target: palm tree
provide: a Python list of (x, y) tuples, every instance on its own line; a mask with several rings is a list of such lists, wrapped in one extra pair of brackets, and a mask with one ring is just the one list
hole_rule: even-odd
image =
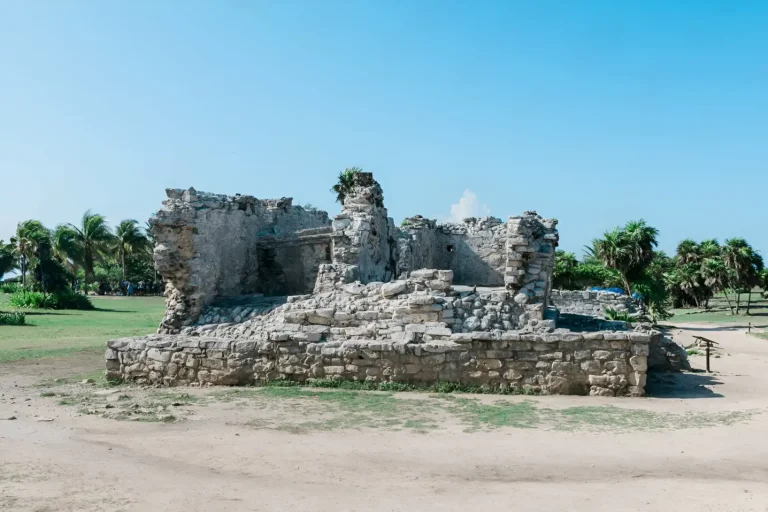
[(751, 290), (757, 281), (757, 276), (763, 268), (763, 259), (751, 246), (744, 238), (733, 238), (725, 241), (723, 248), (723, 259), (726, 265), (731, 270), (731, 287), (735, 290), (737, 295), (736, 304), (736, 315), (740, 310), (740, 290), (746, 288), (748, 293), (748, 310), (751, 303)]
[(121, 263), (122, 269), (122, 279), (126, 280), (126, 269), (125, 258), (126, 254), (145, 248), (148, 244), (148, 239), (140, 229), (136, 220), (128, 219), (121, 222), (117, 227), (115, 231), (115, 240), (117, 244), (118, 257)]
[(746, 315), (750, 315), (751, 299), (753, 288), (760, 285), (762, 281), (762, 274), (764, 270), (764, 262), (762, 256), (750, 247), (750, 264), (745, 276), (745, 282), (748, 292), (748, 299), (746, 311)]
[(623, 231), (624, 231), (632, 258), (632, 266), (644, 266), (652, 261), (654, 254), (654, 250), (657, 245), (658, 229), (650, 226), (642, 219), (638, 221), (631, 221), (626, 224)]
[(39, 221), (33, 220), (27, 220), (18, 224), (15, 236), (10, 239), (14, 254), (19, 262), (18, 268), (21, 272), (22, 282), (22, 286), (26, 286), (26, 275), (32, 263), (35, 259), (39, 251), (41, 242), (49, 236), (48, 230)]
[(727, 289), (731, 281), (730, 270), (719, 256), (704, 259), (702, 263), (701, 271), (704, 278), (705, 285), (709, 287), (713, 293), (723, 292), (731, 312), (733, 315), (733, 307), (727, 292)]
[[(153, 258), (154, 249), (157, 244), (153, 224), (149, 221), (145, 221), (143, 229), (147, 239), (147, 243), (145, 248), (147, 257), (149, 262), (152, 263), (154, 269)], [(159, 275), (156, 269), (154, 271), (154, 280), (156, 285), (159, 280)]]
[(78, 271), (81, 266), (84, 259), (81, 248), (77, 241), (76, 234), (69, 226), (59, 225), (53, 232), (53, 252), (56, 258), (70, 271), (73, 276), (72, 289), (75, 290), (75, 282)]
[(702, 259), (711, 258), (719, 258), (721, 255), (722, 249), (719, 243), (716, 239), (709, 239), (702, 241), (699, 245), (699, 252)]
[(676, 280), (679, 287), (683, 292), (692, 298), (697, 308), (700, 307), (699, 294), (698, 288), (700, 287), (699, 280), (700, 278), (698, 265), (692, 264), (687, 264), (679, 268), (676, 272)]
[(362, 169), (358, 167), (350, 167), (352, 168), (347, 168), (339, 174), (337, 183), (330, 190), (335, 193), (337, 197), (336, 200), (343, 205), (344, 200), (354, 186), (354, 176), (358, 173), (362, 171)]
[(630, 273), (643, 269), (653, 260), (654, 250), (657, 245), (658, 229), (648, 226), (643, 219), (636, 221), (630, 221), (622, 228), (617, 228), (604, 234), (604, 238), (593, 241), (594, 255), (607, 267), (617, 270), (620, 274), (627, 294), (631, 294), (631, 288), (629, 278)]
[(594, 252), (597, 258), (607, 267), (617, 270), (620, 274), (628, 295), (630, 292), (630, 287), (627, 275), (630, 267), (631, 257), (628, 246), (622, 231), (618, 227), (613, 230), (605, 233), (602, 239), (597, 239), (593, 241)]
[(14, 246), (10, 243), (6, 244), (3, 240), (0, 240), (0, 280), (2, 279), (3, 275), (17, 268), (17, 262), (14, 253)]
[(681, 263), (686, 264), (695, 263), (699, 261), (700, 257), (700, 246), (693, 239), (685, 239), (678, 244), (676, 252), (678, 258)]
[(87, 285), (93, 277), (95, 261), (102, 258), (109, 249), (114, 239), (105, 218), (88, 210), (84, 213), (79, 226), (68, 224), (59, 228), (68, 231), (63, 237), (70, 239), (74, 249), (66, 255), (83, 268), (85, 275), (85, 284)]

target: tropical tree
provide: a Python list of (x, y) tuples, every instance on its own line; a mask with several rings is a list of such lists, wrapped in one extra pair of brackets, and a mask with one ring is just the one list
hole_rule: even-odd
[(703, 260), (701, 270), (702, 276), (704, 279), (705, 285), (711, 289), (713, 294), (722, 292), (726, 299), (729, 309), (733, 314), (733, 308), (727, 290), (731, 281), (730, 271), (728, 267), (719, 255), (715, 257), (709, 257)]
[(746, 310), (746, 314), (749, 316), (750, 312), (752, 293), (752, 288), (762, 285), (762, 275), (765, 269), (763, 257), (758, 253), (752, 249), (751, 254), (751, 262), (746, 273), (744, 282), (748, 295), (748, 300)]
[(693, 300), (696, 307), (700, 307), (701, 283), (700, 285), (701, 276), (699, 272), (699, 266), (693, 262), (679, 267), (672, 273), (674, 285), (678, 287), (681, 291)]
[(346, 197), (354, 186), (354, 178), (356, 174), (362, 171), (362, 169), (358, 167), (350, 167), (352, 168), (347, 168), (339, 174), (337, 183), (331, 188), (331, 192), (336, 193), (336, 201), (343, 204)]
[(677, 245), (676, 255), (679, 261), (684, 264), (690, 264), (697, 263), (700, 259), (701, 255), (700, 250), (700, 246), (693, 239), (685, 239)]
[(15, 236), (10, 239), (13, 248), (13, 252), (19, 263), (18, 267), (21, 273), (22, 282), (22, 286), (26, 286), (27, 273), (39, 252), (41, 244), (48, 240), (50, 235), (47, 229), (43, 226), (41, 222), (34, 220), (29, 220), (18, 223)]
[(72, 274), (72, 288), (75, 289), (75, 282), (78, 272), (81, 268), (83, 260), (82, 248), (77, 241), (76, 232), (67, 226), (59, 225), (53, 232), (52, 236), (53, 250), (54, 257)]
[(593, 245), (594, 254), (606, 267), (616, 270), (620, 275), (627, 294), (631, 294), (630, 276), (639, 276), (654, 258), (654, 250), (657, 245), (658, 229), (648, 226), (643, 219), (636, 221), (630, 221), (622, 228), (618, 227), (604, 234), (603, 238), (594, 240)]
[(95, 262), (103, 258), (108, 252), (113, 243), (114, 237), (110, 230), (104, 217), (89, 210), (84, 213), (79, 226), (68, 224), (56, 229), (69, 232), (61, 236), (71, 241), (72, 250), (66, 253), (68, 258), (75, 262), (83, 268), (86, 285), (90, 282), (93, 276)]
[(13, 244), (7, 243), (0, 239), (0, 279), (2, 279), (3, 275), (17, 268), (17, 261), (14, 255)]
[(699, 253), (702, 259), (713, 258), (721, 258), (722, 249), (717, 239), (708, 239), (703, 241), (699, 245)]
[(762, 258), (751, 246), (744, 238), (734, 238), (726, 240), (722, 249), (723, 261), (730, 270), (729, 274), (731, 278), (730, 287), (736, 292), (736, 314), (740, 313), (740, 295), (742, 290), (746, 289), (748, 293), (748, 310), (751, 303), (751, 290), (757, 281), (757, 275), (763, 270), (763, 262)]
[(631, 221), (626, 224), (623, 230), (627, 239), (632, 260), (632, 265), (637, 268), (645, 268), (654, 258), (654, 250), (657, 245), (658, 229), (647, 225), (647, 223), (642, 219), (638, 221)]
[(574, 254), (560, 250), (557, 250), (555, 254), (555, 261), (553, 275), (553, 287), (557, 289), (572, 289), (575, 269), (578, 267), (579, 263)]
[(139, 227), (137, 220), (129, 219), (121, 222), (115, 230), (115, 239), (117, 250), (117, 256), (120, 262), (122, 273), (122, 279), (125, 280), (126, 276), (126, 254), (140, 251), (144, 249), (148, 246), (148, 239)]

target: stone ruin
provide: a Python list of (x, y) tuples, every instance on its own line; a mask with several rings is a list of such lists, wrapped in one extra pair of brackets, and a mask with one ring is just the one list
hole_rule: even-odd
[(292, 205), (292, 199), (261, 200), (251, 196), (223, 196), (188, 190), (167, 190), (168, 198), (152, 220), (156, 240), (155, 265), (165, 281), (167, 310), (156, 335), (110, 340), (106, 355), (107, 374), (112, 378), (151, 384), (250, 384), (277, 379), (305, 380), (313, 378), (430, 383), (441, 381), (533, 392), (611, 396), (644, 396), (649, 349), (663, 337), (645, 325), (635, 326), (592, 318), (566, 328), (558, 324), (559, 313), (551, 289), (555, 250), (558, 243), (557, 221), (531, 212), (502, 221), (496, 218), (469, 219), (457, 224), (440, 224), (416, 215), (396, 228), (384, 205), (382, 189), (370, 173), (359, 172), (343, 202), (341, 213), (331, 220), (327, 213)]

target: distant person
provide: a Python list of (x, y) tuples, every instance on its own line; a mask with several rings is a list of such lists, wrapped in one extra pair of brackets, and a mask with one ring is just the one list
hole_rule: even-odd
[(129, 296), (133, 296), (135, 291), (134, 287), (132, 283), (128, 282), (127, 287), (127, 295)]

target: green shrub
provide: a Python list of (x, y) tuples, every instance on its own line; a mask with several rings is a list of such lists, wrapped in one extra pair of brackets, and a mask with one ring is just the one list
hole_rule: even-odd
[(604, 313), (606, 320), (629, 322), (637, 321), (637, 319), (627, 312), (620, 312), (611, 308), (606, 308)]
[(0, 293), (12, 294), (18, 292), (22, 290), (22, 286), (18, 283), (12, 282), (7, 283), (0, 283)]
[(10, 305), (17, 308), (44, 309), (67, 309), (90, 310), (95, 308), (87, 296), (76, 293), (70, 293), (46, 294), (39, 292), (34, 292), (22, 291), (13, 294), (10, 298)]
[(25, 313), (21, 312), (10, 312), (6, 313), (4, 312), (0, 312), (0, 325), (25, 325)]

